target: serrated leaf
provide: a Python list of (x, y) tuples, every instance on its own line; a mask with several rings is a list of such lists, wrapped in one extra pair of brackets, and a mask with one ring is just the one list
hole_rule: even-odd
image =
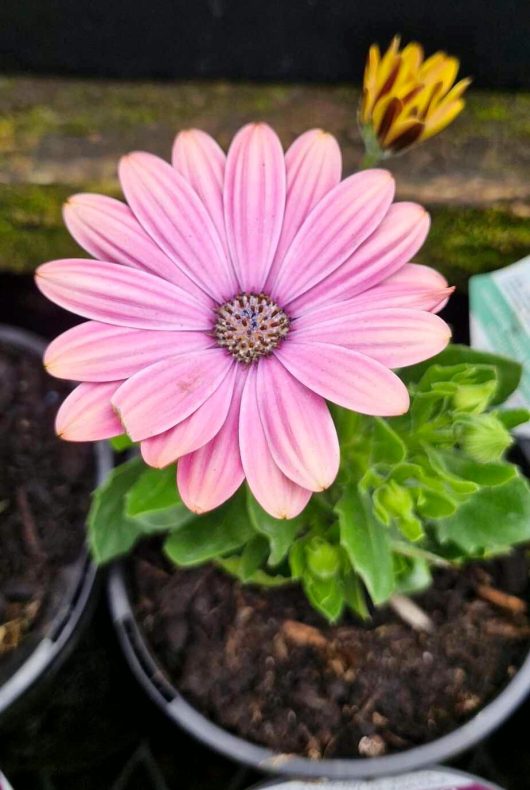
[(483, 487), (465, 502), (460, 507), (454, 515), (437, 523), (436, 529), (440, 540), (453, 542), (470, 555), (482, 550), (497, 549), (501, 546), (513, 545), (530, 540), (530, 487), (524, 478), (518, 476), (502, 485)]
[(163, 469), (156, 469), (144, 466), (144, 470), (127, 493), (126, 500), (126, 514), (130, 516), (137, 516), (152, 511), (162, 510), (169, 507), (174, 507), (182, 504), (176, 485), (176, 473), (175, 464)]
[(94, 493), (88, 519), (89, 546), (96, 563), (102, 564), (129, 551), (141, 536), (155, 533), (166, 528), (150, 522), (128, 517), (125, 513), (125, 497), (130, 488), (146, 468), (141, 458), (134, 458), (112, 470), (105, 482)]
[(229, 554), (238, 549), (254, 536), (254, 531), (247, 514), (244, 488), (240, 488), (238, 492), (226, 503), (215, 510), (195, 518), (192, 523), (184, 525), (181, 529), (169, 535), (164, 544), (164, 550), (168, 557), (179, 566), (188, 566), (197, 565)]
[(405, 459), (406, 455), (406, 447), (399, 435), (394, 431), (387, 421), (380, 418), (374, 418), (374, 422), (372, 440), (371, 461), (375, 464), (381, 462), (392, 464), (399, 463)]
[(462, 455), (457, 452), (440, 451), (440, 455), (446, 468), (452, 473), (459, 477), (473, 482), (480, 486), (495, 486), (502, 485), (518, 475), (517, 467), (509, 462), (499, 461), (487, 463), (479, 463)]
[(445, 464), (445, 459), (441, 452), (436, 450), (426, 445), (425, 450), (433, 469), (439, 477), (455, 496), (467, 497), (478, 491), (479, 485), (471, 480), (463, 479), (451, 473)]
[(405, 383), (418, 382), (427, 369), (434, 364), (442, 365), (471, 364), (493, 365), (497, 372), (497, 386), (491, 402), (493, 406), (504, 402), (518, 387), (522, 372), (522, 365), (508, 358), (456, 344), (451, 344), (436, 357), (400, 371), (400, 376)]
[(367, 497), (361, 496), (357, 487), (351, 485), (343, 494), (334, 508), (338, 516), (340, 529), (340, 541), (347, 554), (354, 569), (362, 578), (375, 604), (383, 603), (391, 596), (394, 586), (392, 559), (387, 531), (374, 517)]
[(294, 539), (304, 526), (306, 520), (303, 513), (293, 519), (276, 519), (266, 512), (255, 499), (248, 488), (246, 504), (249, 519), (255, 530), (266, 537), (270, 544), (270, 552), (269, 564), (274, 566), (280, 563), (287, 555)]

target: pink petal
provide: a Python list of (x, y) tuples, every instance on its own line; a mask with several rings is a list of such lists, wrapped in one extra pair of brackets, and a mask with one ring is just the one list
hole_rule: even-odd
[(277, 519), (288, 519), (297, 516), (305, 507), (311, 496), (311, 492), (297, 485), (284, 475), (273, 460), (259, 415), (256, 389), (257, 367), (253, 366), (249, 371), (241, 403), (239, 430), (239, 438), (242, 464), (248, 484), (255, 498), (268, 513)]
[(148, 153), (136, 152), (122, 159), (119, 168), (120, 181), (127, 200), (137, 218), (152, 238), (189, 278), (218, 302), (224, 302), (233, 296), (237, 289), (237, 283), (231, 266), (226, 257), (222, 241), (209, 212), (196, 192), (184, 177), (166, 162)]
[(148, 465), (158, 468), (162, 468), (172, 463), (179, 458), (200, 448), (216, 436), (224, 423), (232, 400), (235, 380), (238, 370), (238, 366), (234, 365), (229, 373), (210, 397), (192, 414), (174, 427), (165, 432), (144, 440), (141, 444), (142, 457)]
[(286, 153), (285, 157), (287, 181), (287, 190), (284, 221), (273, 264), (269, 273), (265, 290), (272, 287), (286, 252), (306, 217), (317, 203), (341, 181), (342, 159), (340, 149), (337, 142), (333, 136), (319, 129), (313, 129), (302, 134), (295, 140)]
[(328, 409), (323, 399), (317, 396), (289, 374), (274, 357), (261, 359), (258, 365), (256, 388), (259, 413), (269, 448), (275, 463), (286, 476), (303, 488), (313, 491), (321, 491), (331, 485), (338, 471), (340, 456), (337, 434)]
[(240, 458), (238, 428), (242, 388), (247, 370), (239, 369), (231, 405), (226, 419), (221, 429), (212, 440), (196, 451), (184, 456), (179, 460), (177, 470), (177, 486), (182, 499), (188, 508), (198, 514), (206, 512), (220, 506), (234, 494), (244, 480), (244, 473)]
[(166, 357), (182, 353), (209, 348), (213, 345), (212, 339), (204, 332), (188, 332), (140, 330), (89, 321), (74, 327), (56, 338), (47, 348), (43, 362), (49, 373), (59, 378), (98, 382), (124, 380), (142, 369)]
[(167, 430), (186, 418), (202, 405), (218, 387), (226, 376), (230, 368), (236, 362), (219, 348), (194, 352), (164, 359), (142, 370), (123, 383), (112, 399), (113, 405), (126, 429), (128, 434), (133, 441), (142, 440)]
[(124, 429), (111, 406), (111, 398), (122, 382), (112, 382), (110, 383), (83, 383), (76, 387), (64, 401), (60, 407), (56, 417), (55, 428), (56, 432), (61, 438), (71, 441), (94, 441), (108, 438), (122, 434)]
[(190, 294), (177, 286), (146, 272), (107, 262), (79, 259), (65, 259), (41, 265), (36, 272), (36, 284), (45, 296), (62, 307), (84, 317), (107, 323), (141, 329), (176, 330), (210, 330), (213, 322), (213, 313)]
[(374, 230), (379, 225), (389, 208), (394, 194), (394, 180), (386, 170), (367, 170), (349, 177), (335, 187), (314, 207), (300, 228), (286, 254), (273, 287), (271, 295), (277, 298), (283, 307), (337, 269)]
[(357, 312), (355, 300), (322, 307), (308, 313), (297, 320), (292, 331), (292, 341), (304, 343), (320, 342), (339, 345), (359, 352), (376, 360), (387, 367), (397, 368), (423, 361), (442, 351), (450, 340), (451, 333), (447, 324), (437, 316), (420, 310), (397, 308), (387, 308)]
[(358, 352), (339, 346), (319, 342), (305, 343), (298, 343), (293, 340), (284, 344), (274, 353), (289, 372), (304, 385), (328, 400), (344, 407), (364, 414), (382, 416), (393, 416), (405, 413), (409, 407), (409, 394), (403, 382), (391, 371), (378, 362)]
[(127, 205), (115, 199), (101, 195), (89, 194), (78, 194), (69, 198), (63, 209), (64, 221), (73, 238), (86, 250), (97, 259), (119, 263), (155, 274), (191, 292), (202, 301), (210, 302), (205, 295), (152, 240), (139, 223)]
[(212, 219), (222, 242), (226, 243), (223, 208), (223, 185), (226, 157), (218, 143), (208, 134), (200, 130), (192, 129), (180, 132), (177, 136), (173, 145), (172, 160), (173, 165), (189, 183), (202, 200)]
[(445, 306), (450, 295), (454, 291), (454, 287), (449, 287), (445, 278), (432, 268), (420, 264), (408, 263), (391, 276), (381, 282), (376, 286), (356, 296), (352, 301), (358, 309), (364, 309), (365, 304), (368, 309), (394, 306), (407, 307), (438, 312)]
[(276, 134), (267, 124), (248, 124), (235, 136), (228, 153), (224, 186), (224, 212), (228, 243), (241, 291), (260, 292), (263, 288), (276, 251), (284, 217), (286, 184), (285, 161), (281, 144)]
[(347, 300), (375, 285), (380, 281), (397, 271), (417, 252), (424, 242), (429, 229), (430, 219), (426, 211), (417, 204), (404, 202), (392, 205), (379, 226), (355, 251), (341, 266), (328, 276), (296, 299), (290, 305), (291, 314), (295, 315), (306, 309), (322, 304)]

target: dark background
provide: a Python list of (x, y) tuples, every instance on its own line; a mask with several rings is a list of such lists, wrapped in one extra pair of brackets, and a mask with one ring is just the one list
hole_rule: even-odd
[(2, 0), (0, 4), (0, 71), (136, 78), (182, 78), (201, 77), (276, 80), (358, 81), (369, 44), (375, 40), (386, 46), (393, 35), (399, 32), (406, 41), (417, 37), (429, 51), (447, 47), (462, 60), (462, 73), (473, 75), (477, 86), (512, 88), (530, 87), (530, 0), (289, 0), (53, 0)]

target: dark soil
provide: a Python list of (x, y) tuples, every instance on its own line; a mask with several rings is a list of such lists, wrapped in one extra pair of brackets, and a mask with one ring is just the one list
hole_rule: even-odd
[(69, 386), (46, 375), (39, 356), (0, 342), (0, 679), (0, 683), (12, 672), (46, 630), (72, 577), (72, 565), (80, 556), (84, 540), (84, 521), (94, 480), (93, 452), (89, 445), (70, 444), (59, 440), (53, 430), (54, 417), (60, 402), (69, 391)]
[(300, 590), (294, 586), (265, 590), (243, 585), (212, 567), (178, 571), (161, 559), (154, 544), (144, 544), (134, 562), (135, 609), (142, 629), (170, 679), (199, 710), (230, 731), (281, 753), (296, 753), (314, 758), (381, 755), (430, 741), (452, 730), (472, 716), (504, 687), (523, 661), (530, 642), (530, 625), (526, 612), (527, 563), (523, 553), (487, 566), (471, 566), (463, 571), (446, 570), (437, 573), (433, 587), (417, 599), (436, 625), (434, 633), (416, 632), (389, 610), (379, 611), (369, 625), (349, 617), (337, 626), (329, 626), (309, 605)]

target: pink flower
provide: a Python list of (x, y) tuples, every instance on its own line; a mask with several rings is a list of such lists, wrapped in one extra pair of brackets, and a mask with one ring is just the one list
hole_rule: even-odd
[(313, 493), (331, 485), (339, 467), (339, 443), (326, 401), (370, 415), (398, 415), (408, 410), (408, 391), (391, 369), (413, 364), (442, 351), (449, 339), (449, 327), (433, 313), (451, 292), (443, 278), (429, 268), (408, 262), (425, 240), (429, 225), (427, 212), (413, 203), (393, 203), (394, 182), (387, 170), (367, 170), (341, 180), (341, 154), (334, 137), (316, 129), (297, 138), (285, 155), (276, 133), (264, 123), (241, 128), (226, 155), (209, 135), (196, 130), (179, 133), (173, 148), (173, 167), (149, 153), (134, 153), (121, 160), (119, 175), (128, 205), (105, 196), (77, 194), (65, 205), (64, 218), (73, 237), (98, 260), (70, 259), (43, 264), (37, 271), (37, 285), (54, 303), (90, 319), (52, 341), (44, 361), (53, 376), (83, 381), (62, 404), (57, 417), (57, 434), (74, 441), (103, 439), (127, 431), (148, 464), (160, 468), (178, 459), (177, 484), (184, 502), (198, 514), (215, 508), (229, 498), (246, 478), (256, 498), (273, 517), (288, 518), (300, 513)]

